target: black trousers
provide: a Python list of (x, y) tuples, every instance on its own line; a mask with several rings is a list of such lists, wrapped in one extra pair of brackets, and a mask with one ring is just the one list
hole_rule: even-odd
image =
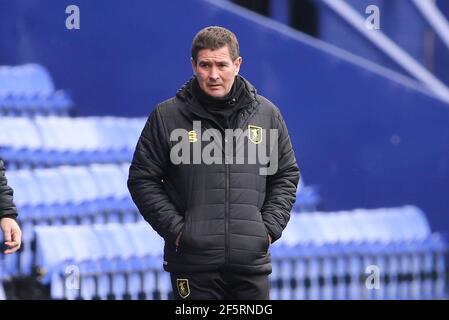
[(268, 275), (256, 275), (240, 274), (223, 271), (183, 273), (170, 273), (173, 292), (174, 300), (269, 300), (269, 279)]

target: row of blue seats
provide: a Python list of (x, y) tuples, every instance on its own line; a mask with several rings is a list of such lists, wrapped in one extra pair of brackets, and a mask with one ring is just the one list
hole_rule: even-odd
[[(45, 285), (49, 285), (51, 298), (58, 299), (169, 299), (171, 288), (168, 275), (161, 270), (163, 242), (145, 221), (137, 223), (116, 223), (73, 226), (69, 225), (61, 226), (36, 226), (34, 231), (36, 240), (36, 256), (34, 262), (39, 281)], [(9, 266), (4, 265), (4, 270)]]
[[(412, 206), (330, 213), (302, 213), (293, 215), (283, 237), (270, 248), (273, 259), (273, 272), (271, 276), (271, 299), (438, 299), (447, 298), (445, 258), (447, 254), (447, 241), (437, 234), (433, 234), (422, 211)], [(114, 297), (118, 299), (143, 297), (168, 299), (171, 295), (168, 275), (162, 271), (162, 240), (146, 222), (133, 223), (73, 226), (36, 226), (36, 264), (43, 283), (50, 284), (52, 298), (86, 299)]]
[(138, 221), (141, 217), (131, 198), (127, 189), (127, 179), (129, 164), (118, 165), (110, 164), (94, 164), (87, 166), (67, 166), (30, 170), (23, 170), (7, 171), (8, 182), (14, 190), (14, 200), (19, 212), (19, 218), (23, 234), (23, 249), (16, 255), (6, 257), (8, 274), (14, 276), (31, 274), (34, 257), (33, 245), (34, 241), (33, 232), (35, 225), (67, 225), (115, 222)]
[(52, 298), (76, 298), (91, 299), (95, 297), (102, 299), (113, 297), (117, 299), (129, 298), (136, 299), (144, 294), (147, 298), (157, 297), (154, 292), (159, 292), (161, 298), (167, 299), (171, 289), (168, 276), (161, 273), (163, 241), (150, 227), (146, 222), (118, 224), (114, 223), (100, 225), (68, 226), (57, 227), (41, 226), (35, 228), (37, 255), (36, 264), (39, 268), (42, 282), (50, 284)]
[(89, 223), (99, 223), (105, 220), (105, 216), (100, 213), (108, 212), (134, 210), (135, 206), (130, 197), (127, 187), (127, 180), (129, 164), (116, 165), (112, 164), (94, 164), (87, 166), (64, 166), (31, 170), (23, 170), (7, 171), (8, 182), (14, 190), (14, 200), (20, 212), (19, 218), (23, 222), (32, 221), (36, 224), (46, 223), (57, 224), (73, 224), (85, 220)]
[(73, 103), (67, 91), (61, 90), (55, 90), (53, 82), (47, 70), (43, 66), (36, 64), (27, 64), (19, 66), (0, 66), (0, 116), (11, 115), (30, 116), (39, 115), (68, 115), (72, 107)]
[(48, 116), (50, 117), (37, 117), (32, 119), (24, 117), (0, 117), (0, 150), (2, 157), (8, 165), (8, 169), (32, 167), (44, 167), (60, 165), (78, 165), (92, 163), (112, 163), (129, 162), (142, 129), (145, 123), (145, 118), (92, 117), (79, 118)]
[(272, 298), (277, 299), (438, 299), (447, 298), (446, 275), (447, 240), (442, 235), (432, 233), (424, 213), (413, 205), (396, 208), (386, 208), (367, 210), (359, 210), (331, 213), (304, 213), (292, 216), (283, 236), (272, 248), (273, 263), (272, 286)]

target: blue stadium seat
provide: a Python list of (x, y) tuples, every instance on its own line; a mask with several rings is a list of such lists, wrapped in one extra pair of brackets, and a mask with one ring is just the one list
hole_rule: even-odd
[(46, 115), (52, 114), (59, 115), (67, 115), (73, 104), (71, 99), (67, 91), (59, 90), (55, 90), (52, 80), (47, 70), (39, 64), (26, 64), (18, 66), (0, 66), (0, 114), (5, 115), (32, 116), (41, 114)]
[(28, 118), (12, 117), (0, 117), (0, 151), (4, 160), (10, 164), (8, 169), (14, 169), (18, 163), (28, 164), (32, 165), (36, 159), (30, 155), (40, 149), (42, 145), (40, 137), (32, 121)]
[(94, 179), (86, 167), (82, 166), (60, 166), (58, 170), (64, 184), (64, 193), (68, 194), (68, 196), (71, 202), (76, 209), (74, 213), (78, 222), (81, 223), (89, 223), (104, 221), (104, 214), (103, 209), (98, 201), (99, 197), (99, 193)]
[(146, 222), (141, 222), (139, 223), (127, 223), (123, 225), (125, 231), (132, 239), (133, 246), (136, 256), (138, 266), (139, 265), (141, 272), (140, 274), (142, 283), (140, 288), (139, 295), (141, 297), (149, 299), (160, 297), (160, 291), (158, 281), (158, 276), (162, 263), (161, 253), (158, 249), (157, 246), (163, 247), (163, 243), (161, 239), (151, 228)]
[(111, 205), (114, 210), (118, 215), (115, 219), (116, 221), (129, 222), (136, 221), (138, 218), (137, 212), (134, 205), (130, 199), (129, 192), (127, 188), (127, 181), (122, 172), (121, 167), (113, 164), (101, 164), (103, 165), (94, 164), (89, 166), (90, 172), (94, 178), (96, 184), (102, 195), (102, 198)]
[(62, 219), (67, 220), (71, 215), (71, 208), (69, 205), (71, 195), (66, 192), (67, 187), (59, 168), (48, 168), (44, 169), (37, 169), (33, 171), (33, 175), (43, 194), (43, 203), (46, 209), (41, 212), (42, 215), (36, 218), (35, 220), (37, 224), (48, 223), (52, 223), (57, 220)]
[(108, 299), (123, 299), (127, 291), (127, 273), (133, 270), (125, 252), (129, 252), (129, 244), (121, 242), (120, 236), (121, 228), (120, 224), (110, 223), (111, 224), (97, 225), (93, 226), (95, 231), (106, 250), (106, 255), (107, 259), (103, 266), (103, 270), (107, 270), (111, 277), (111, 289), (113, 290), (108, 292)]
[(81, 225), (79, 226), (64, 226), (64, 231), (74, 251), (74, 255), (73, 264), (79, 272), (80, 277), (79, 282), (80, 288), (78, 298), (86, 299), (90, 300), (99, 297), (99, 291), (97, 287), (98, 280), (98, 276), (102, 271), (101, 266), (101, 262), (104, 256), (103, 244), (90, 225)]
[[(45, 284), (50, 284), (50, 294), (52, 298), (57, 299), (75, 298), (78, 295), (76, 290), (79, 286), (77, 281), (78, 277), (75, 278), (75, 283), (71, 286), (66, 286), (66, 268), (74, 264), (75, 258), (74, 248), (68, 240), (67, 235), (63, 227), (57, 226), (35, 226), (34, 231), (36, 242), (36, 255), (35, 264), (41, 281)], [(80, 275), (76, 272), (75, 277)]]

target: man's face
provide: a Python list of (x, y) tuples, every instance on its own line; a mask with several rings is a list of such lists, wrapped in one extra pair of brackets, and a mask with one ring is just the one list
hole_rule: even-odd
[(197, 77), (201, 89), (209, 95), (217, 98), (221, 98), (227, 95), (230, 91), (234, 82), (235, 78), (239, 71), (242, 60), (240, 56), (234, 61), (232, 61), (228, 46), (224, 46), (215, 50), (207, 49), (199, 50), (196, 63), (192, 58), (192, 68)]

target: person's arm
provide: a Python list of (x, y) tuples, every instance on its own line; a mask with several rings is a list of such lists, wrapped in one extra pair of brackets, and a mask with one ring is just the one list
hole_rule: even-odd
[(128, 183), (128, 188), (133, 200), (144, 218), (163, 238), (173, 244), (175, 244), (184, 224), (184, 218), (177, 210), (164, 189), (163, 182), (170, 159), (169, 156), (169, 135), (165, 131), (162, 117), (160, 115), (158, 108), (156, 108), (149, 117), (138, 141), (129, 172)]
[(266, 197), (261, 212), (263, 220), (268, 230), (270, 241), (272, 243), (279, 239), (289, 220), (291, 210), (296, 198), (296, 192), (300, 174), (286, 125), (280, 113), (278, 113), (277, 118), (278, 140), (278, 152), (277, 156), (278, 162), (278, 169), (275, 174), (267, 176), (266, 193)]
[(7, 180), (5, 174), (5, 169), (3, 161), (0, 158), (0, 218), (7, 217), (14, 219), (17, 217), (17, 211), (16, 207), (13, 202), (13, 191), (11, 187), (7, 185)]
[(5, 168), (2, 160), (0, 158), (0, 228), (3, 234), (4, 245), (8, 248), (3, 253), (8, 254), (15, 252), (20, 248), (21, 244), (21, 231), (19, 226), (16, 221), (17, 214), (17, 210), (13, 202), (13, 190), (8, 186), (6, 177), (5, 176)]

